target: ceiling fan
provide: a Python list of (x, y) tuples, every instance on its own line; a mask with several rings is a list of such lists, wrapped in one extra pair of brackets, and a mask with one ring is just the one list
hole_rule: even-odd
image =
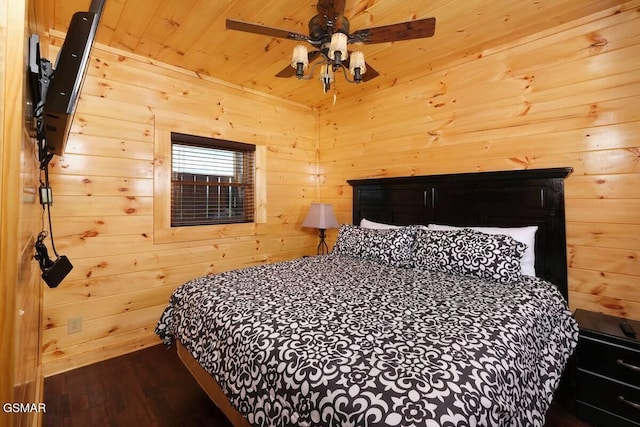
[[(434, 35), (436, 19), (432, 17), (360, 30), (350, 33), (350, 22), (344, 15), (346, 0), (318, 0), (317, 7), (318, 14), (309, 21), (309, 34), (307, 35), (286, 30), (232, 19), (225, 20), (227, 29), (310, 43), (315, 49), (309, 53), (305, 45), (299, 45), (294, 48), (291, 64), (276, 75), (276, 77), (291, 77), (295, 75), (298, 79), (311, 79), (316, 68), (320, 66), (320, 77), (325, 93), (329, 90), (334, 79), (335, 72), (342, 68), (346, 80), (351, 83), (359, 83), (370, 80), (380, 74), (365, 62), (363, 53), (359, 51), (348, 52), (347, 44), (359, 43), (368, 44), (391, 42), (430, 37)], [(312, 62), (309, 76), (303, 75)]]

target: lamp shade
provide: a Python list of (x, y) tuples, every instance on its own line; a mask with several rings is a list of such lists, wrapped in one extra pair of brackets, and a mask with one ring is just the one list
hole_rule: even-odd
[(319, 77), (321, 81), (330, 83), (334, 81), (334, 72), (330, 64), (322, 64), (320, 68), (320, 75)]
[(336, 51), (341, 53), (340, 59), (345, 61), (348, 57), (348, 52), (347, 48), (348, 38), (346, 34), (339, 32), (333, 34), (331, 39), (329, 52), (328, 53), (328, 57), (333, 60), (336, 60), (335, 55)]
[(331, 65), (326, 63), (321, 65), (320, 74), (320, 79), (323, 85), (323, 89), (324, 93), (328, 92), (331, 86), (331, 84), (334, 80), (334, 72)]
[(339, 225), (334, 215), (332, 205), (328, 204), (312, 203), (308, 213), (301, 227), (307, 227), (321, 229), (339, 228)]
[(308, 58), (308, 52), (307, 48), (303, 45), (298, 45), (294, 47), (291, 65), (292, 68), (297, 68), (297, 64), (299, 63), (303, 64), (303, 69), (307, 69), (309, 63)]
[(352, 75), (356, 75), (356, 68), (360, 68), (360, 74), (364, 74), (366, 71), (366, 65), (363, 52), (359, 51), (354, 51), (352, 55), (350, 63), (350, 71)]

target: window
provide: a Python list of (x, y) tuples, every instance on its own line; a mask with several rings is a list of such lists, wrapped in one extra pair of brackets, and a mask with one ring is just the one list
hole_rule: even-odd
[(240, 223), (253, 222), (255, 209), (254, 205), (255, 171), (255, 145), (171, 132), (171, 227)]

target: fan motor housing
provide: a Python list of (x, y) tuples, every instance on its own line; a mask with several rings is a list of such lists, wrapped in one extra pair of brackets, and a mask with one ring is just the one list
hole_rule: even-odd
[[(331, 35), (334, 31), (332, 29), (336, 27), (332, 22), (319, 15), (315, 15), (309, 22), (309, 39), (312, 41), (325, 43), (330, 41)], [(341, 16), (341, 24), (338, 28), (339, 31), (349, 35), (349, 20), (345, 16)], [(331, 29), (326, 23), (331, 24)]]

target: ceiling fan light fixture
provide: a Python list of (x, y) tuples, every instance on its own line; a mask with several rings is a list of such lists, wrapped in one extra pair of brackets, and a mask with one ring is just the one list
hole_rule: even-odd
[(292, 56), (291, 67), (296, 69), (296, 75), (299, 79), (303, 77), (305, 71), (308, 67), (309, 63), (308, 58), (308, 52), (306, 46), (302, 45), (298, 45), (294, 47)]
[[(341, 70), (347, 83), (359, 83), (370, 80), (380, 75), (376, 70), (364, 62), (364, 55), (360, 52), (349, 52), (346, 45), (356, 43), (369, 44), (386, 43), (430, 37), (435, 33), (436, 18), (413, 19), (409, 21), (363, 29), (351, 33), (349, 20), (345, 15), (346, 0), (316, 0), (317, 15), (310, 19), (308, 35), (277, 28), (268, 27), (261, 24), (240, 21), (232, 19), (226, 19), (226, 28), (234, 30), (308, 43), (315, 49), (309, 54), (305, 46), (301, 45), (295, 47), (290, 64), (298, 79), (309, 80), (314, 78), (314, 72), (319, 66), (322, 70), (320, 77), (325, 93), (329, 90), (334, 80), (334, 73)], [(288, 66), (275, 75), (277, 77), (292, 77), (294, 74)], [(366, 78), (362, 77), (366, 73)]]
[(358, 83), (362, 82), (362, 75), (367, 71), (364, 57), (364, 53), (360, 51), (355, 51), (351, 53), (350, 68), (350, 72), (354, 77), (354, 82)]
[(348, 38), (346, 34), (341, 32), (337, 32), (332, 35), (331, 40), (328, 56), (333, 61), (336, 68), (339, 67), (342, 62), (348, 58), (348, 52), (347, 48)]

